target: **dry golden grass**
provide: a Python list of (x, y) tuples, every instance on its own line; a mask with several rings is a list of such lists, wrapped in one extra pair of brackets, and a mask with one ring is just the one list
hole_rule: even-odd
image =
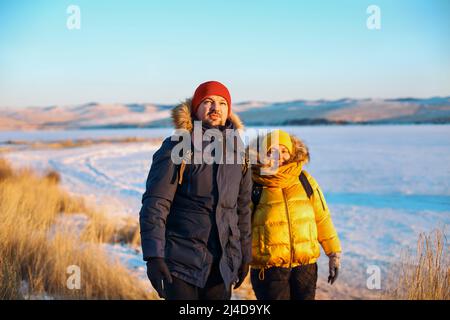
[(13, 170), (7, 161), (2, 158), (0, 158), (0, 180), (3, 180), (7, 178), (13, 177), (14, 173)]
[(391, 283), (384, 298), (408, 300), (450, 300), (450, 267), (449, 246), (446, 235), (445, 229), (439, 229), (427, 234), (421, 234), (418, 241), (416, 253), (412, 254), (406, 251), (402, 255), (400, 263), (394, 267), (395, 271), (390, 282)]
[[(123, 237), (122, 232), (132, 238), (129, 233), (135, 236), (136, 230), (130, 231), (122, 226), (118, 227), (104, 215), (89, 208), (82, 199), (71, 197), (58, 186), (59, 176), (54, 173), (39, 177), (29, 169), (13, 170), (7, 162), (0, 158), (0, 299), (19, 299), (25, 297), (48, 295), (58, 299), (144, 299), (155, 298), (143, 286), (139, 280), (133, 276), (119, 263), (111, 260), (98, 246), (98, 242)], [(72, 230), (54, 228), (58, 218), (69, 213), (85, 213), (90, 221), (81, 236)], [(81, 271), (81, 288), (77, 290), (68, 289), (66, 283), (69, 276), (66, 269), (72, 265), (79, 266)], [(28, 292), (23, 293), (23, 283), (27, 284)]]
[(20, 286), (21, 282), (20, 275), (18, 271), (20, 267), (18, 265), (14, 265), (11, 261), (4, 259), (0, 259), (0, 300), (11, 299), (17, 300), (19, 299), (23, 299), (23, 296), (20, 291)]
[(84, 241), (103, 243), (125, 243), (133, 247), (137, 247), (140, 246), (140, 232), (138, 223), (132, 219), (128, 219), (107, 217), (104, 213), (97, 211), (90, 210), (86, 212), (89, 219), (89, 223), (83, 231), (80, 238)]

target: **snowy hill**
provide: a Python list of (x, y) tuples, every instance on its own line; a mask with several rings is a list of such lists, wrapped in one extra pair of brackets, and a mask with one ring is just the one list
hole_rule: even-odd
[[(374, 124), (397, 123), (403, 124), (410, 123), (450, 123), (450, 97), (434, 97), (425, 99), (408, 98), (388, 99), (350, 99), (328, 100), (298, 100), (283, 102), (250, 101), (233, 104), (233, 110), (238, 113), (247, 125), (303, 125), (326, 124), (349, 124), (353, 123)], [(47, 129), (106, 128), (145, 127), (159, 127), (170, 126), (170, 110), (174, 105), (149, 104), (111, 104), (90, 103), (82, 105), (15, 108), (0, 108), (0, 130)]]

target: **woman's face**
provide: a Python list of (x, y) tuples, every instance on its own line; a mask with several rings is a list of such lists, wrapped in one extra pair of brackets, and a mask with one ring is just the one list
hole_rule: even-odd
[(196, 114), (197, 118), (203, 121), (208, 123), (213, 126), (224, 125), (226, 121), (228, 114), (228, 105), (226, 100), (220, 96), (214, 95), (208, 97), (201, 102), (197, 110)]
[(283, 145), (275, 145), (271, 147), (267, 153), (268, 158), (269, 157), (271, 166), (275, 165), (275, 162), (278, 162), (278, 166), (281, 166), (287, 163), (291, 156), (288, 149)]

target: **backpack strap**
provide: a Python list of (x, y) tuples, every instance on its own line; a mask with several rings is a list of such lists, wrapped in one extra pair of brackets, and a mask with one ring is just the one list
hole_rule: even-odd
[(310, 200), (312, 196), (314, 191), (311, 185), (304, 172), (305, 171), (302, 171), (299, 177), (299, 179), (309, 199), (310, 197)]
[(180, 185), (182, 184), (184, 171), (185, 171), (186, 163), (183, 159), (182, 161), (178, 168), (179, 171), (178, 176), (179, 177), (178, 184)]
[(244, 156), (245, 157), (241, 160), (243, 161), (242, 166), (242, 176), (245, 176), (249, 168), (249, 160), (248, 158)]
[(262, 193), (263, 186), (261, 184), (254, 182), (253, 182), (251, 198), (253, 205), (253, 207), (252, 216), (256, 209), (256, 208), (260, 201)]
[(188, 150), (184, 156), (181, 162), (178, 166), (178, 184), (181, 185), (183, 180), (183, 176), (186, 166), (187, 163), (190, 163), (190, 160), (192, 160), (192, 152)]

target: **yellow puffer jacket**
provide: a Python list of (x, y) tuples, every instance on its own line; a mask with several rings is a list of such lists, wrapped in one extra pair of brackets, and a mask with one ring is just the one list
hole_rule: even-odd
[(304, 161), (290, 163), (280, 167), (275, 175), (259, 175), (257, 169), (252, 168), (253, 180), (263, 186), (260, 201), (255, 210), (252, 220), (252, 267), (257, 268), (280, 267), (294, 267), (304, 264), (315, 263), (320, 254), (319, 243), (327, 254), (341, 252), (341, 246), (338, 236), (331, 219), (330, 213), (320, 188), (314, 178), (305, 171), (304, 172), (314, 192), (310, 200), (299, 179)]

